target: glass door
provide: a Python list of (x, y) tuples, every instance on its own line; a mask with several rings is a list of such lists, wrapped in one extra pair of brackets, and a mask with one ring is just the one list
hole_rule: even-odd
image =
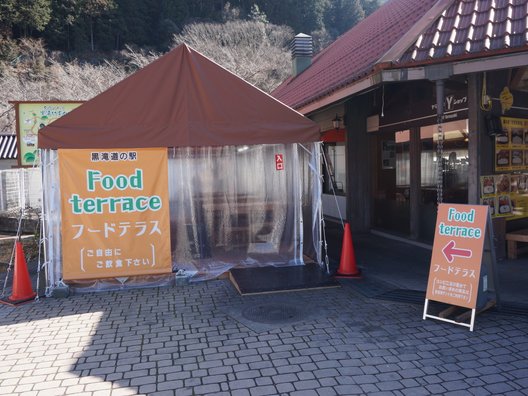
[[(469, 166), (468, 143), (468, 124), (466, 120), (443, 123), (444, 134), (442, 159), (443, 177), (443, 202), (450, 203), (460, 203), (464, 204), (468, 202), (468, 176)], [(437, 204), (437, 151), (438, 137), (437, 124), (420, 127), (421, 151), (421, 188), (420, 217), (420, 239), (431, 243), (434, 236), (434, 229), (436, 220)]]
[(376, 167), (374, 187), (373, 227), (405, 236), (410, 235), (410, 140), (409, 130), (395, 132), (381, 133), (376, 136)]

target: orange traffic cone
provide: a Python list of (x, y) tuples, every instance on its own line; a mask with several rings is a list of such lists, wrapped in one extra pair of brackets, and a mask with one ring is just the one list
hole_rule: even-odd
[(8, 300), (11, 304), (18, 304), (33, 299), (36, 295), (31, 285), (31, 282), (21, 242), (17, 241), (16, 243), (15, 258), (13, 282), (12, 293)]
[(348, 223), (345, 223), (341, 257), (340, 264), (335, 277), (340, 278), (361, 278), (361, 271), (357, 268), (355, 255), (350, 227)]

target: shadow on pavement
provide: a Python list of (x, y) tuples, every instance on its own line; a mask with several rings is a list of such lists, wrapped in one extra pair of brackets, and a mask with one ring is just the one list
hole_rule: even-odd
[[(358, 267), (362, 269), (364, 277), (371, 281), (385, 284), (387, 288), (399, 289), (426, 292), (431, 256), (431, 250), (418, 246), (372, 234), (354, 234), (353, 239)], [(501, 301), (506, 304), (526, 304), (528, 309), (528, 255), (514, 260), (500, 259), (497, 263), (498, 285)], [(342, 233), (340, 224), (328, 221), (326, 231), (328, 243), (328, 250), (334, 272), (337, 267), (341, 251)]]
[[(465, 328), (431, 320), (422, 321), (422, 305), (370, 298), (395, 289), (425, 290), (430, 251), (373, 235), (353, 235), (359, 267), (363, 267), (362, 291), (355, 281), (343, 281), (342, 288), (241, 297), (228, 281), (211, 281), (182, 286), (80, 294), (64, 299), (46, 299), (16, 308), (0, 306), (0, 390), (15, 395), (38, 391), (50, 394), (72, 393), (117, 395), (122, 394), (232, 394), (237, 391), (247, 394), (254, 389), (271, 394), (317, 391), (340, 394), (365, 394), (403, 389), (410, 394), (441, 393), (470, 390), (475, 394), (520, 392), (528, 387), (528, 320), (526, 316), (506, 316), (487, 311), (477, 317), (475, 333), (471, 333)], [(249, 307), (270, 305), (274, 307), (299, 307), (299, 317), (273, 323), (259, 323), (245, 315)], [(336, 231), (330, 247), (340, 246), (341, 241)], [(501, 270), (515, 270), (515, 263), (506, 263)], [(523, 296), (516, 291), (511, 296)]]

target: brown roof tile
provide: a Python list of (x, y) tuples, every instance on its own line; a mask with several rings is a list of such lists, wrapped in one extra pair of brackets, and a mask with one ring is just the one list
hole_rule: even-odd
[(445, 61), (454, 56), (481, 56), (488, 52), (515, 48), (524, 49), (528, 44), (527, 34), (528, 30), (528, 0), (455, 0), (433, 24), (421, 35), (425, 37), (434, 34), (438, 39), (432, 42), (428, 42), (418, 39), (402, 56), (397, 63), (401, 65), (418, 62)]
[(477, 26), (481, 26), (488, 23), (489, 21), (489, 11), (485, 11), (483, 12), (475, 12), (475, 18), (474, 16), (475, 21), (474, 25)]
[(386, 3), (367, 18), (359, 23), (314, 57), (311, 66), (297, 77), (288, 79), (273, 92), (273, 96), (293, 107), (298, 108), (362, 78), (370, 73), (376, 63), (434, 4), (437, 0), (393, 0)]
[(470, 47), (469, 52), (471, 52), (475, 53), (483, 51), (485, 49), (485, 45), (484, 40), (480, 39), (482, 40), (475, 40), (470, 42)]
[(522, 18), (526, 18), (527, 10), (527, 5), (523, 2), (519, 1), (518, 3), (524, 3), (522, 4), (518, 4), (513, 6), (512, 9), (512, 19), (515, 20), (521, 20)]
[(458, 12), (461, 15), (469, 15), (473, 14), (475, 8), (473, 3), (471, 2), (462, 2), (459, 7)]
[(470, 26), (472, 18), (472, 14), (467, 14), (469, 15), (461, 15), (460, 18), (460, 26)]
[(454, 43), (458, 43), (463, 45), (467, 39), (469, 34), (470, 29), (469, 27), (465, 27), (467, 28), (456, 30), (456, 31)]
[(519, 47), (523, 45), (526, 45), (527, 37), (525, 33), (520, 33), (518, 34), (510, 35), (509, 39), (509, 43), (510, 47)]
[(427, 33), (422, 36), (421, 48), (427, 48), (431, 46), (435, 35), (431, 32), (432, 33)]
[(495, 19), (494, 17), (495, 23), (501, 23), (501, 24), (506, 21), (507, 18), (508, 20), (509, 8), (503, 7), (505, 8), (496, 9), (495, 12)]
[(454, 44), (452, 45), (452, 49), (449, 55), (456, 56), (463, 54), (465, 51), (465, 45), (464, 43), (460, 43), (458, 44)]
[(523, 34), (526, 28), (525, 21), (521, 19), (519, 19), (511, 22), (511, 33), (514, 34), (519, 34), (519, 33)]

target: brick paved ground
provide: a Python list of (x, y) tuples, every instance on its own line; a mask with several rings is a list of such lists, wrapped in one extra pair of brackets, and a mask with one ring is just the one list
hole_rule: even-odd
[[(189, 286), (76, 295), (67, 299), (47, 299), (14, 309), (0, 305), (0, 394), (21, 395), (51, 395), (74, 394), (106, 395), (145, 394), (162, 395), (220, 394), (231, 395), (344, 395), (348, 394), (399, 395), (441, 394), (446, 395), (528, 395), (528, 318), (488, 312), (479, 316), (473, 334), (465, 328), (431, 320), (421, 321), (422, 306), (368, 299), (348, 286), (334, 289), (245, 297), (240, 297), (228, 281), (212, 281)], [(249, 307), (270, 302), (298, 308), (303, 320), (280, 325), (256, 323), (240, 318), (240, 313)]]

